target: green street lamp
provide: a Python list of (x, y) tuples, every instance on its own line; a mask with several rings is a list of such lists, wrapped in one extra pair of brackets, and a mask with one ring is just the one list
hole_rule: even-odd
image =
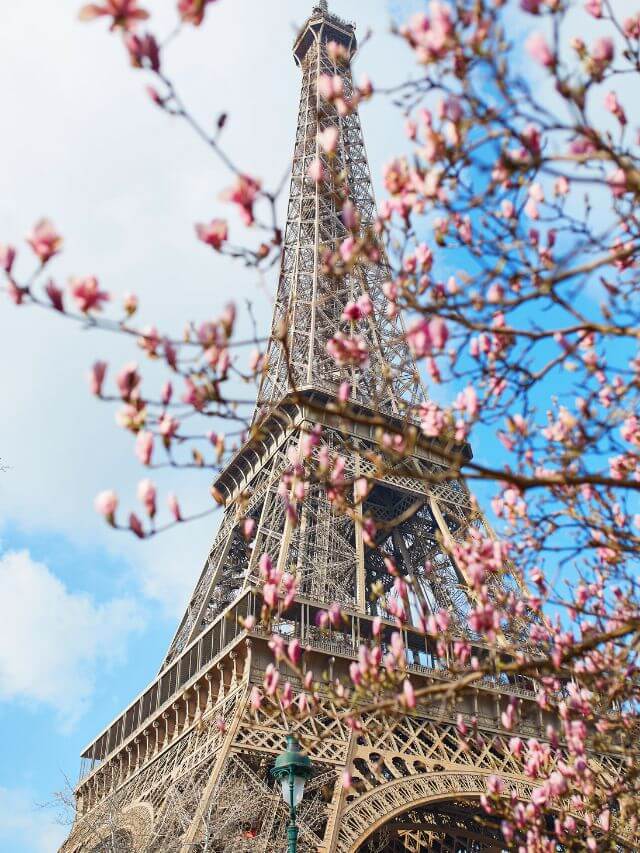
[(299, 743), (293, 735), (287, 735), (287, 747), (284, 753), (278, 756), (271, 771), (273, 777), (281, 783), (282, 793), (285, 803), (289, 808), (290, 821), (287, 829), (288, 845), (288, 853), (296, 853), (297, 847), (298, 829), (296, 825), (296, 809), (303, 797), (305, 781), (309, 778), (312, 772), (311, 760), (301, 751)]

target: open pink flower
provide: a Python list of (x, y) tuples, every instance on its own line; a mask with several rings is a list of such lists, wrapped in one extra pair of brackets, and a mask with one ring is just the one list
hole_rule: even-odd
[(195, 228), (198, 239), (210, 246), (217, 251), (219, 251), (228, 238), (228, 230), (227, 221), (220, 219), (214, 219), (208, 224), (196, 224)]
[(63, 243), (62, 237), (56, 230), (52, 223), (47, 219), (40, 219), (26, 237), (28, 243), (43, 264), (60, 251)]
[(83, 21), (90, 21), (102, 16), (109, 16), (113, 19), (110, 27), (112, 31), (119, 28), (129, 31), (134, 29), (140, 21), (149, 18), (149, 13), (138, 5), (138, 0), (106, 0), (101, 4), (89, 3), (80, 10), (79, 17)]
[(226, 190), (221, 195), (221, 199), (235, 204), (240, 208), (241, 218), (248, 227), (253, 224), (254, 220), (253, 206), (260, 191), (261, 186), (260, 182), (246, 175), (239, 175), (234, 185)]
[(80, 311), (86, 314), (93, 310), (98, 311), (102, 309), (102, 303), (107, 301), (111, 298), (108, 292), (100, 290), (97, 278), (93, 276), (71, 278), (69, 286), (72, 296), (76, 302)]

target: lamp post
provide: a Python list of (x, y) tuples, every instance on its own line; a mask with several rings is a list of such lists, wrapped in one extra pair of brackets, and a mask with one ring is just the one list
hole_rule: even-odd
[(312, 766), (310, 759), (301, 751), (299, 743), (293, 735), (287, 735), (286, 751), (278, 756), (271, 772), (274, 778), (280, 782), (284, 801), (289, 808), (290, 821), (287, 829), (288, 845), (288, 853), (296, 853), (297, 847), (298, 829), (296, 825), (296, 809), (302, 800), (304, 792), (304, 784), (311, 774)]

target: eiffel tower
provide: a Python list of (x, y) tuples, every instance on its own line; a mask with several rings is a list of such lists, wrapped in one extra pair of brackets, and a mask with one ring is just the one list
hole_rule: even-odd
[[(417, 440), (410, 455), (379, 470), (371, 459), (380, 449), (372, 418), (396, 430), (410, 430), (412, 413), (424, 398), (418, 373), (406, 344), (401, 319), (387, 315), (383, 285), (392, 276), (381, 245), (378, 262), (357, 264), (342, 277), (332, 276), (323, 260), (350, 234), (342, 220), (335, 175), (344, 176), (363, 232), (375, 222), (375, 203), (358, 111), (341, 112), (317, 93), (320, 75), (339, 75), (347, 100), (354, 92), (350, 64), (357, 47), (354, 26), (335, 16), (323, 1), (314, 7), (292, 48), (302, 81), (283, 253), (269, 349), (251, 434), (214, 484), (226, 504), (223, 520), (185, 613), (156, 679), (84, 749), (76, 799), (76, 821), (63, 851), (257, 851), (271, 853), (284, 850), (288, 815), (268, 771), (285, 745), (287, 721), (251, 704), (252, 686), (261, 687), (272, 655), (259, 619), (262, 603), (259, 561), (262, 554), (300, 578), (295, 601), (269, 629), (303, 642), (306, 665), (329, 680), (348, 679), (349, 665), (373, 635), (373, 618), (380, 617), (385, 644), (394, 628), (383, 597), (371, 596), (373, 586), (393, 593), (386, 556), (419, 585), (433, 609), (449, 611), (453, 633), (465, 634), (471, 594), (449, 548), (474, 528), (494, 536), (459, 475), (449, 472), (434, 441)], [(514, 732), (505, 730), (500, 717), (512, 701), (519, 701), (518, 734), (543, 738), (550, 717), (537, 704), (527, 679), (484, 679), (447, 704), (421, 704), (385, 728), (370, 714), (359, 732), (350, 729), (327, 694), (316, 714), (299, 725), (297, 732), (316, 768), (299, 810), (299, 850), (344, 853), (351, 851), (502, 851), (500, 828), (476, 819), (488, 775), (495, 774), (526, 800), (532, 787), (508, 747)], [(320, 484), (309, 487), (293, 520), (278, 489), (303, 436), (320, 424), (323, 443), (346, 459), (347, 478), (368, 477), (373, 486), (356, 511), (378, 521), (375, 547), (365, 540), (359, 518), (339, 513)], [(409, 624), (404, 633), (410, 677), (415, 687), (455, 681), (453, 644), (440, 645)], [(371, 355), (367, 365), (342, 367), (327, 354), (327, 343), (338, 329), (350, 330), (342, 317), (346, 303), (367, 295), (374, 311), (358, 323)], [(348, 616), (348, 625), (320, 631), (315, 617), (335, 601)], [(331, 404), (344, 381), (351, 386), (350, 406), (361, 415), (346, 422)], [(329, 157), (317, 138), (328, 126), (338, 129), (337, 150)], [(455, 731), (459, 716), (480, 733), (464, 749)], [(308, 173), (318, 158), (328, 178), (317, 183)], [(246, 518), (255, 521), (255, 538), (249, 544), (241, 532)], [(497, 583), (501, 589), (516, 583), (507, 567)], [(343, 768), (352, 767), (353, 786), (343, 787)], [(481, 660), (489, 650), (477, 641), (473, 651)], [(244, 621), (252, 615), (257, 621), (249, 630)]]

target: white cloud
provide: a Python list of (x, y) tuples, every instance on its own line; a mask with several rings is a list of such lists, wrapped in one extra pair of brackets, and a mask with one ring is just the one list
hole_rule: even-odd
[(27, 551), (6, 553), (0, 557), (0, 699), (21, 701), (52, 707), (57, 711), (61, 723), (66, 726), (73, 724), (86, 709), (95, 686), (96, 670), (102, 665), (109, 665), (123, 659), (131, 635), (142, 628), (143, 620), (139, 607), (131, 600), (123, 598), (97, 603), (85, 593), (73, 593), (41, 563), (33, 561)]
[(31, 795), (26, 790), (0, 787), (0, 850), (13, 851), (19, 850), (23, 853), (51, 853), (58, 848), (68, 833), (68, 828), (59, 824), (52, 810), (37, 805)]

